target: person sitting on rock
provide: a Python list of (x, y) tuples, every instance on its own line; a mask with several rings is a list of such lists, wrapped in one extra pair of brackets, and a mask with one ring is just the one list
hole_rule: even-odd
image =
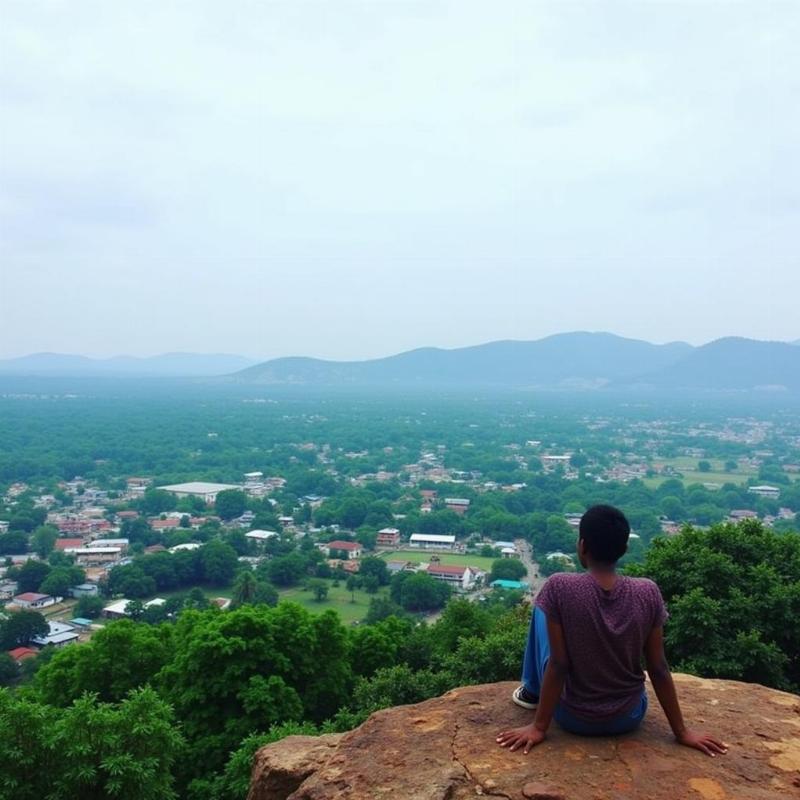
[(678, 742), (712, 756), (727, 752), (725, 745), (713, 735), (691, 731), (685, 726), (672, 677), (664, 654), (663, 627), (668, 615), (658, 586), (649, 579), (628, 577), (616, 574), (616, 563), (626, 551), (631, 527), (621, 510), (602, 504), (589, 509), (580, 520), (577, 550), (580, 563), (587, 571), (582, 574), (552, 574), (536, 598), (524, 656), (521, 685), (512, 693), (515, 704), (537, 711), (531, 724), (501, 732), (495, 741), (513, 751), (523, 747), (525, 753), (544, 740), (552, 718), (567, 732), (582, 735), (614, 735), (634, 731), (643, 721), (648, 705), (641, 660), (644, 653), (651, 683)]

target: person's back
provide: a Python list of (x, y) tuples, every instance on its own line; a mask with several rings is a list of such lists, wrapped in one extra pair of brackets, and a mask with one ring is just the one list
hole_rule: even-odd
[(549, 620), (557, 621), (562, 625), (567, 653), (571, 668), (566, 677), (561, 703), (571, 714), (588, 721), (603, 721), (628, 712), (639, 702), (644, 686), (644, 674), (641, 663), (642, 655), (647, 638), (654, 627), (663, 625), (667, 615), (658, 587), (651, 580), (616, 576), (610, 589), (604, 589), (591, 572), (580, 574), (557, 574), (550, 577), (536, 598), (536, 606), (542, 609)]
[(589, 509), (581, 518), (577, 546), (578, 559), (587, 572), (579, 575), (558, 574), (550, 577), (537, 597), (524, 656), (521, 685), (512, 693), (513, 703), (537, 711), (534, 723), (500, 732), (496, 742), (513, 750), (524, 746), (524, 752), (543, 741), (553, 718), (566, 731), (581, 735), (614, 735), (633, 732), (641, 725), (648, 708), (641, 658), (646, 660), (651, 683), (678, 742), (711, 755), (726, 752), (726, 746), (712, 735), (686, 729), (664, 652), (663, 627), (667, 614), (659, 589), (652, 581), (617, 575), (616, 564), (626, 551), (631, 527), (621, 510), (600, 504)]

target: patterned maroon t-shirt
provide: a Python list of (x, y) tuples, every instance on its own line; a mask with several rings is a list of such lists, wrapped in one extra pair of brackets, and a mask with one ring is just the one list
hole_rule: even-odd
[(589, 572), (580, 574), (554, 574), (546, 581), (535, 601), (549, 619), (561, 623), (570, 665), (560, 703), (572, 714), (587, 721), (603, 721), (632, 710), (640, 698), (644, 684), (642, 664), (643, 647), (652, 629), (663, 625), (668, 615), (658, 586), (649, 579), (618, 576), (611, 590), (604, 590)]

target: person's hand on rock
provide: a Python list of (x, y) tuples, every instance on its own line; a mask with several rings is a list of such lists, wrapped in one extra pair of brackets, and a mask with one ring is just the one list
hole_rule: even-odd
[(533, 724), (511, 729), (502, 732), (497, 736), (496, 741), (503, 747), (508, 747), (510, 751), (514, 751), (520, 748), (524, 748), (523, 752), (527, 754), (531, 748), (543, 742), (547, 735)]
[(718, 753), (723, 754), (727, 753), (727, 746), (713, 735), (686, 730), (681, 734), (676, 736), (677, 741), (682, 745), (699, 750), (707, 755), (714, 757)]

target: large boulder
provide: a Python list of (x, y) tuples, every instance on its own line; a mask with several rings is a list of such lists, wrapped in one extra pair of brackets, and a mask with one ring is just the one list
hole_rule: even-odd
[(585, 738), (567, 734), (554, 724), (546, 742), (525, 755), (500, 748), (494, 741), (497, 731), (531, 721), (532, 713), (510, 703), (513, 682), (458, 688), (437, 699), (374, 713), (362, 726), (342, 736), (291, 737), (257, 752), (249, 800), (459, 800), (487, 796), (518, 800), (775, 800), (800, 797), (800, 697), (751, 684), (674, 675), (687, 724), (719, 735), (729, 746), (728, 755), (713, 757), (676, 745), (657, 701), (652, 701), (645, 723), (637, 733), (616, 737)]

